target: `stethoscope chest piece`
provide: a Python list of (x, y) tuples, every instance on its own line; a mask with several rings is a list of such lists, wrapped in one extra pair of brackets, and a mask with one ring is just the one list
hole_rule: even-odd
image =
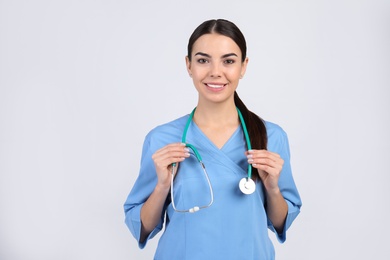
[(248, 195), (253, 193), (255, 190), (255, 185), (254, 181), (250, 178), (245, 177), (241, 179), (239, 183), (239, 187), (240, 189), (243, 193)]

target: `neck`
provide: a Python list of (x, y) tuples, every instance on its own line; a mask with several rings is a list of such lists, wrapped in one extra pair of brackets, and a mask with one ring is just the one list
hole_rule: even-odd
[(238, 114), (236, 107), (234, 103), (228, 104), (216, 104), (205, 106), (198, 104), (194, 116), (193, 120), (197, 123), (198, 126), (218, 126), (235, 125), (239, 124)]

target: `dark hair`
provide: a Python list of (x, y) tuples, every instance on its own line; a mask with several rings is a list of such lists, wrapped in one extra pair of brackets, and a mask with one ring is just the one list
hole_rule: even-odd
[[(204, 22), (196, 28), (189, 39), (188, 46), (188, 58), (191, 62), (191, 57), (193, 45), (202, 35), (216, 33), (231, 38), (239, 47), (241, 51), (242, 57), (242, 62), (244, 62), (246, 58), (246, 54), (247, 50), (245, 38), (239, 28), (233, 23), (229, 21), (221, 19), (216, 20), (209, 20)], [(248, 131), (251, 141), (251, 145), (253, 149), (267, 149), (267, 133), (264, 121), (258, 116), (254, 113), (249, 110), (238, 96), (237, 91), (234, 94), (234, 100), (235, 104), (241, 112), (246, 123)], [(253, 177), (257, 178), (256, 176)]]
[(204, 22), (196, 28), (189, 39), (188, 46), (188, 51), (187, 55), (189, 60), (191, 61), (192, 47), (196, 40), (202, 36), (206, 34), (210, 34), (215, 33), (231, 38), (239, 47), (241, 51), (242, 57), (242, 62), (244, 62), (246, 58), (246, 54), (247, 50), (245, 38), (243, 34), (235, 24), (229, 21), (221, 19), (216, 20), (209, 20)]

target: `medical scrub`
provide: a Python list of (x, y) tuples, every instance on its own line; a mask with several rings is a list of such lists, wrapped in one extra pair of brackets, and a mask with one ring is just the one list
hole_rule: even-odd
[[(152, 155), (159, 149), (170, 143), (181, 142), (182, 135), (189, 115), (157, 127), (146, 136), (143, 147), (140, 171), (139, 175), (124, 205), (125, 213), (125, 221), (129, 229), (138, 242), (140, 248), (144, 248), (148, 240), (152, 238), (165, 227), (164, 232), (160, 238), (154, 259), (161, 260), (192, 259), (196, 260), (219, 259), (229, 260), (256, 259), (274, 259), (275, 255), (272, 243), (268, 236), (268, 228), (274, 232), (280, 242), (284, 242), (286, 238), (286, 231), (300, 211), (301, 201), (292, 176), (290, 164), (290, 155), (287, 135), (279, 126), (265, 121), (268, 135), (268, 150), (279, 154), (284, 159), (284, 164), (279, 181), (280, 190), (288, 205), (288, 212), (283, 231), (278, 234), (267, 216), (265, 208), (265, 192), (259, 177), (256, 183), (256, 190), (253, 194), (245, 195), (240, 190), (238, 184), (241, 179), (247, 176), (248, 161), (245, 155), (246, 147), (245, 139), (241, 125), (234, 133), (221, 149), (217, 148), (203, 133), (192, 120), (187, 133), (186, 142), (196, 146), (202, 158), (211, 182), (214, 194), (214, 201), (211, 206), (194, 213), (181, 213), (175, 212), (172, 206), (170, 195), (168, 195), (159, 223), (144, 242), (140, 243), (141, 225), (140, 214), (141, 208), (156, 186), (157, 177)], [(179, 165), (178, 172), (175, 178), (173, 191), (175, 205), (177, 209), (187, 210), (195, 206), (207, 205), (210, 201), (210, 192), (207, 180), (194, 154)]]

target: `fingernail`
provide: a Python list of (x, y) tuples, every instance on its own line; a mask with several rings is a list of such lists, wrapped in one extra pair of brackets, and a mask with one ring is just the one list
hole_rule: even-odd
[(254, 155), (251, 154), (247, 155), (247, 157), (248, 159), (254, 157), (252, 156)]
[(185, 156), (189, 157), (190, 155), (190, 153), (185, 153)]
[(188, 148), (184, 148), (185, 153), (186, 152), (190, 152), (190, 149)]
[(249, 158), (248, 161), (250, 163), (254, 162), (253, 161), (253, 159)]

